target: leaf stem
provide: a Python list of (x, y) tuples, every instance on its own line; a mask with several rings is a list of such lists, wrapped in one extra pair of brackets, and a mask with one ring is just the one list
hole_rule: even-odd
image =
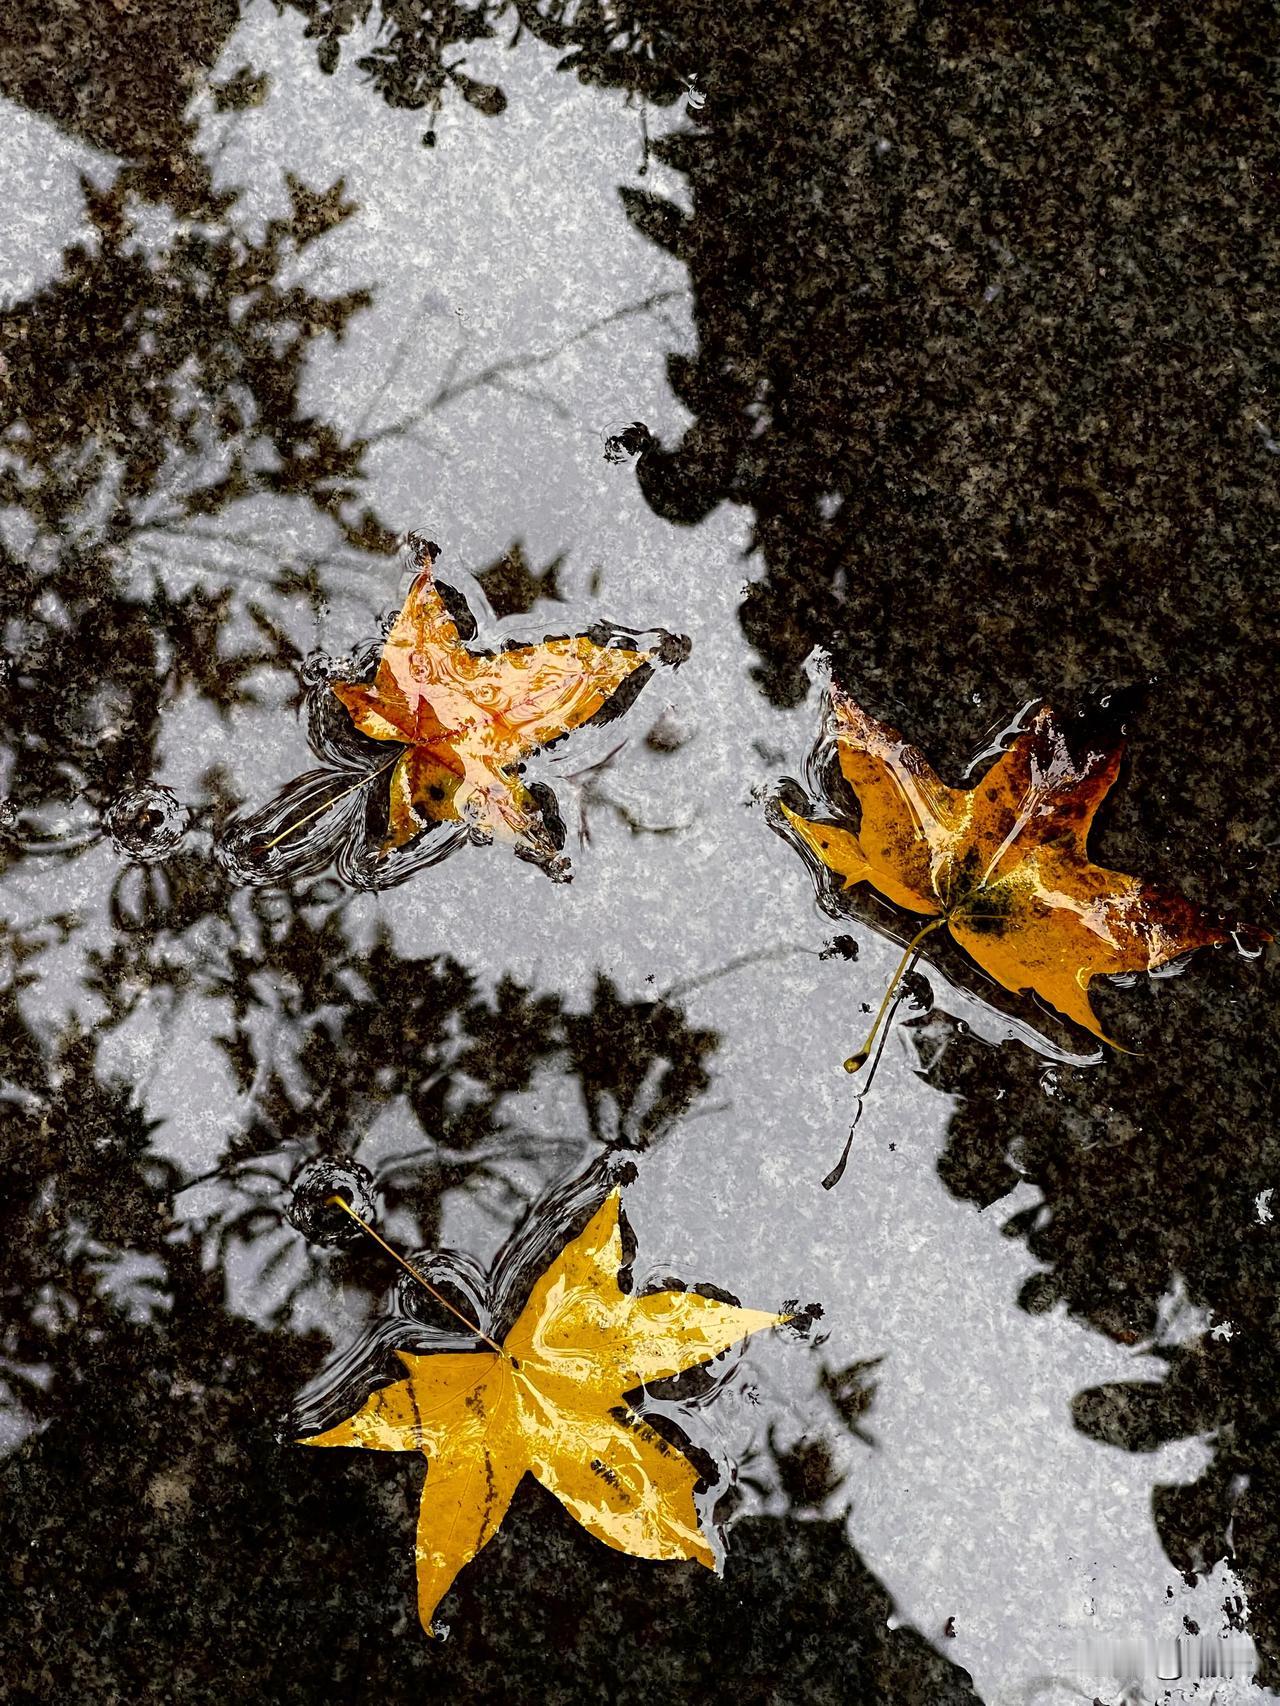
[(823, 1190), (832, 1190), (840, 1181), (845, 1171), (850, 1155), (855, 1132), (864, 1108), (863, 1097), (859, 1096), (846, 1141), (837, 1163), (822, 1180)]
[(918, 932), (907, 945), (889, 983), (862, 1048), (843, 1062), (845, 1069), (850, 1074), (857, 1073), (870, 1057), (877, 1035), (888, 1011), (900, 980), (918, 953), (919, 945), (928, 934), (948, 922), (948, 915), (944, 915), (931, 921)]
[(341, 1207), (374, 1241), (415, 1279), (438, 1302), (508, 1363), (514, 1361), (504, 1349), (465, 1314), (458, 1309), (405, 1258), (398, 1252), (341, 1196), (333, 1195), (326, 1199), (327, 1204)]
[(856, 1129), (864, 1111), (867, 1099), (883, 1056), (894, 1013), (905, 992), (899, 978), (887, 1022), (881, 1027), (879, 1039), (867, 1078), (857, 1093), (855, 1112), (843, 1150), (837, 1164), (822, 1181), (823, 1189), (832, 1190), (842, 1177), (849, 1159)]
[(384, 765), (364, 776), (337, 795), (324, 802), (314, 810), (292, 824), (272, 840), (266, 844), (265, 851), (270, 851), (303, 826), (329, 809), (351, 793), (365, 786), (392, 767), (399, 759), (402, 753), (398, 753)]

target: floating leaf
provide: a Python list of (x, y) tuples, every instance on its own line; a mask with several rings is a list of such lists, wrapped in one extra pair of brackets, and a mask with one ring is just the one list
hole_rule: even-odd
[(840, 771), (858, 799), (859, 823), (808, 818), (777, 802), (783, 818), (808, 852), (847, 889), (866, 882), (896, 905), (934, 920), (919, 935), (945, 925), (980, 967), (1011, 992), (1031, 991), (1106, 1042), (1087, 992), (1096, 976), (1152, 971), (1193, 950), (1227, 942), (1231, 931), (1184, 899), (1090, 862), (1085, 846), (1096, 811), (1118, 775), (1123, 746), (1120, 742), (1073, 757), (1054, 711), (1043, 705), (981, 779), (968, 789), (943, 784), (921, 752), (833, 686), (829, 712)]
[(503, 1345), (463, 1353), (399, 1354), (409, 1376), (373, 1393), (358, 1413), (299, 1444), (421, 1451), (429, 1463), (421, 1504), (416, 1551), (419, 1613), (429, 1635), (436, 1608), (456, 1576), (495, 1534), (525, 1473), (532, 1473), (590, 1533), (612, 1548), (643, 1559), (699, 1561), (714, 1568), (714, 1555), (694, 1502), (700, 1474), (691, 1462), (626, 1402), (626, 1394), (709, 1361), (746, 1336), (787, 1319), (681, 1290), (633, 1296), (618, 1285), (623, 1256), (619, 1191), (613, 1191), (585, 1228), (546, 1268)]
[[(676, 665), (687, 655), (688, 641), (655, 630), (646, 641), (604, 623), (585, 633), (479, 651), (466, 644), (476, 627), (464, 599), (444, 596), (432, 569), (439, 548), (409, 536), (418, 573), (378, 655), (357, 666), (362, 679), (318, 681), (310, 705), (312, 746), (341, 771), (309, 773), (262, 809), (227, 826), (219, 847), (224, 860), (242, 880), (269, 882), (314, 871), (336, 856), (339, 874), (364, 886), (382, 887), (445, 855), (464, 842), (503, 842), (558, 881), (571, 875), (555, 798), (548, 786), (523, 780), (525, 762), (536, 753), (590, 724), (622, 713), (661, 663)], [(371, 741), (391, 745), (389, 756), (370, 765)]]

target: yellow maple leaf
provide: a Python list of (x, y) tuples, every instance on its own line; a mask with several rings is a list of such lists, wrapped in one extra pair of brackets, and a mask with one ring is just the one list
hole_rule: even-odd
[(403, 743), (406, 748), (392, 769), (384, 853), (402, 847), (435, 823), (460, 822), (483, 836), (507, 842), (557, 875), (565, 868), (537, 802), (518, 772), (529, 756), (594, 719), (629, 678), (653, 661), (659, 653), (619, 644), (604, 645), (583, 634), (505, 648), (497, 653), (473, 652), (464, 643), (434, 580), (432, 548), (419, 546), (420, 571), (387, 638), (372, 683), (334, 683), (332, 689), (360, 731), (375, 740)]
[(710, 1360), (736, 1342), (787, 1317), (737, 1307), (690, 1292), (626, 1293), (617, 1284), (623, 1255), (619, 1215), (620, 1193), (614, 1190), (580, 1235), (565, 1247), (536, 1282), (527, 1304), (501, 1348), (421, 1355), (399, 1352), (409, 1376), (375, 1392), (347, 1421), (298, 1443), (421, 1452), (428, 1458), (416, 1547), (419, 1614), (429, 1635), (433, 1613), (457, 1574), (495, 1534), (524, 1475), (531, 1472), (600, 1541), (633, 1556), (659, 1560), (695, 1559), (714, 1568), (714, 1557), (694, 1504), (698, 1470), (624, 1401), (627, 1394)]
[(919, 935), (944, 924), (978, 964), (1010, 992), (1031, 991), (1106, 1042), (1087, 993), (1093, 977), (1149, 971), (1193, 950), (1227, 941), (1230, 932), (1183, 898), (1091, 862), (1085, 848), (1096, 810), (1118, 776), (1122, 744), (1090, 752), (1077, 763), (1052, 710), (1046, 705), (972, 788), (947, 787), (919, 751), (833, 686), (831, 708), (839, 767), (857, 799), (861, 815), (857, 825), (810, 819), (777, 802), (787, 822), (810, 853), (848, 887), (866, 882), (898, 906), (936, 920)]

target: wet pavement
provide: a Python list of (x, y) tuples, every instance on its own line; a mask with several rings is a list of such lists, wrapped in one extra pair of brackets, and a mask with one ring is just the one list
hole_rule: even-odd
[[(1277, 172), (1273, 13), (1244, 4), (1143, 14), (1101, 4), (948, 16), (906, 6), (778, 8), (196, 4), (95, 5), (30, 7), (0, 47), (0, 155), (11, 187), (0, 246), (0, 867), (1, 1694), (18, 1701), (982, 1701), (1259, 1700), (1280, 1684), (1280, 1434), (1274, 946), (1206, 949), (1164, 975), (1093, 984), (1108, 1048), (935, 937), (908, 977), (863, 1100), (845, 1070), (915, 925), (864, 889), (824, 899), (770, 803), (808, 786), (831, 676), (959, 784), (1043, 700), (1076, 743), (1128, 740), (1089, 849), (1218, 915), (1276, 929)], [(543, 1266), (622, 1183), (638, 1291), (675, 1282), (768, 1310), (816, 1309), (645, 1402), (692, 1450), (717, 1572), (606, 1549), (532, 1480), (442, 1602), (443, 1642), (423, 1636), (414, 1599), (414, 1531), (424, 1468), (412, 1453), (297, 1450), (395, 1374), (394, 1351), (457, 1349), (458, 1324), (325, 1202), (338, 1187), (464, 1308), (505, 1332)], [(338, 724), (332, 681), (367, 682), (422, 560), (407, 533), (435, 544), (434, 579), (474, 653), (575, 635), (656, 652), (631, 700), (529, 756), (512, 795), (555, 846), (437, 830), (388, 856), (382, 751)], [(1255, 1681), (1086, 1679), (1080, 1642), (1249, 1639)]]

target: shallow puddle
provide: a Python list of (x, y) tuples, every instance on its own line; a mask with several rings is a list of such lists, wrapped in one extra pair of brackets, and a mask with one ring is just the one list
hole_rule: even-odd
[[(55, 94), (5, 85), (0, 142), (12, 190), (5, 221), (4, 652), (0, 1146), (7, 1175), (0, 1441), (15, 1617), (3, 1649), (15, 1699), (1028, 1701), (1275, 1698), (1258, 1682), (1085, 1681), (1080, 1642), (1235, 1638), (1265, 1680), (1276, 1660), (1273, 1148), (1263, 1122), (1276, 1035), (1260, 962), (1227, 948), (1105, 996), (1106, 1024), (1141, 1052), (1120, 1057), (947, 950), (912, 965), (863, 1092), (844, 1067), (894, 979), (911, 921), (871, 904), (827, 911), (770, 806), (784, 777), (804, 779), (832, 672), (926, 736), (944, 719), (948, 778), (1035, 693), (1075, 690), (1080, 707), (1133, 685), (1147, 618), (1121, 611), (1086, 662), (1055, 615), (1028, 610), (1019, 642), (962, 597), (951, 642), (921, 639), (919, 704), (904, 699), (898, 630), (929, 620), (889, 561), (875, 586), (827, 556), (850, 495), (846, 471), (805, 468), (788, 513), (782, 461), (816, 452), (779, 320), (771, 369), (681, 229), (721, 221), (733, 252), (757, 192), (726, 142), (736, 213), (659, 137), (733, 133), (710, 39), (705, 77), (656, 85), (659, 102), (556, 69), (582, 20), (561, 19), (467, 43), (439, 111), (383, 99), (356, 59), (394, 51), (370, 26), (333, 51), (294, 9), (246, 6), (189, 74), (147, 128), (144, 77), (110, 91), (150, 141)], [(418, 1628), (413, 1577), (420, 1457), (295, 1450), (295, 1437), (334, 1426), (398, 1370), (393, 1353), (468, 1349), (466, 1330), (331, 1203), (339, 1193), (486, 1335), (508, 1332), (536, 1277), (620, 1184), (636, 1294), (680, 1285), (798, 1319), (730, 1349), (706, 1379), (656, 1388), (644, 1408), (693, 1444), (716, 1573), (609, 1552), (526, 1479), (497, 1535), (443, 1599), (444, 1645)], [(440, 774), (438, 828), (388, 850), (386, 779), (405, 731), (350, 733), (331, 683), (365, 682), (423, 566), (474, 655), (536, 675), (545, 636), (591, 636), (603, 703), (648, 645), (643, 684), (609, 721), (556, 699), (559, 728), (458, 781), (427, 745), (408, 824)], [(1260, 923), (1276, 826), (1255, 827), (1256, 762), (1161, 775), (1166, 742), (1196, 726), (1209, 753), (1225, 739), (1213, 684), (1164, 703), (1152, 685), (1125, 727), (1149, 733), (1103, 822), (1107, 857)], [(812, 68), (815, 125), (852, 135), (837, 96), (859, 84), (853, 60)], [(891, 223), (864, 239), (863, 270), (924, 267)], [(976, 528), (1005, 444), (954, 477)], [(777, 252), (802, 339), (821, 338), (794, 251)], [(839, 429), (868, 450), (891, 407), (886, 387)], [(885, 553), (903, 550), (916, 497), (886, 498)], [(872, 171), (899, 148), (864, 113)], [(702, 443), (729, 398), (743, 431)]]

